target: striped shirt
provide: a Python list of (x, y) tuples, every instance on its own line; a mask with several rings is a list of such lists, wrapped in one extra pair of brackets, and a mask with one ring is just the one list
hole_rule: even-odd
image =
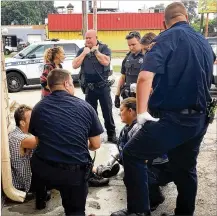
[(23, 133), (19, 127), (16, 127), (13, 131), (9, 133), (9, 142), (10, 156), (11, 162), (12, 178), (13, 184), (16, 189), (25, 190), (23, 191), (28, 192), (30, 188), (31, 184), (31, 176), (32, 178), (30, 163), (30, 159), (32, 155), (32, 150), (30, 154), (22, 154), (21, 142), (26, 138), (30, 135), (28, 135)]

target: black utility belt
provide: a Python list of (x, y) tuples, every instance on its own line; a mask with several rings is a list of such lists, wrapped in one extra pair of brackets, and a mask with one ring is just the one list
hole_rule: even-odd
[(184, 109), (180, 110), (152, 110), (150, 111), (151, 115), (152, 115), (157, 118), (159, 118), (165, 114), (168, 113), (181, 114), (186, 115), (201, 114), (205, 114), (205, 111), (196, 110), (192, 109)]
[(88, 164), (86, 165), (69, 164), (64, 163), (60, 163), (48, 160), (42, 158), (37, 155), (35, 155), (38, 159), (51, 166), (56, 168), (60, 168), (60, 169), (73, 171), (86, 170), (88, 166)]
[(102, 88), (108, 85), (108, 81), (100, 81), (102, 82), (92, 83), (88, 83), (86, 84), (89, 89), (93, 90), (95, 88)]

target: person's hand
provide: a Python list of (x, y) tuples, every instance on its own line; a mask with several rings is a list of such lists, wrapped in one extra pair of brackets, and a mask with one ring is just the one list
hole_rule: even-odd
[(115, 97), (115, 103), (114, 101), (115, 105), (116, 108), (120, 108), (120, 98), (117, 94)]
[(91, 48), (91, 52), (93, 52), (93, 53), (98, 51), (99, 46), (97, 45), (98, 46), (94, 46)]
[(155, 118), (151, 116), (148, 112), (143, 112), (145, 113), (138, 114), (137, 117), (137, 123), (141, 125), (142, 125), (146, 122), (148, 121), (152, 121), (156, 122), (159, 121), (159, 118)]
[(87, 55), (88, 54), (89, 54), (91, 50), (90, 49), (89, 47), (84, 47), (83, 52), (83, 53)]

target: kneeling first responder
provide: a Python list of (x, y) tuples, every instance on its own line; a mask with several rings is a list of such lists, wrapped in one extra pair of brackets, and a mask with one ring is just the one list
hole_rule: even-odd
[(77, 56), (73, 61), (73, 68), (76, 69), (81, 67), (81, 86), (85, 95), (85, 99), (95, 110), (97, 113), (98, 99), (101, 106), (103, 116), (105, 123), (105, 127), (107, 131), (108, 141), (116, 143), (117, 141), (114, 122), (112, 114), (112, 101), (110, 93), (110, 88), (111, 84), (108, 80), (110, 69), (110, 64), (111, 52), (109, 48), (105, 44), (101, 44), (97, 39), (97, 34), (95, 30), (88, 30), (85, 36), (85, 46), (78, 51)]

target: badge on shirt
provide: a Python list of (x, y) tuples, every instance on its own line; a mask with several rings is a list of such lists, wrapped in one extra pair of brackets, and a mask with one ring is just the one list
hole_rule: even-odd
[(140, 58), (138, 62), (141, 64), (143, 63), (143, 58)]

